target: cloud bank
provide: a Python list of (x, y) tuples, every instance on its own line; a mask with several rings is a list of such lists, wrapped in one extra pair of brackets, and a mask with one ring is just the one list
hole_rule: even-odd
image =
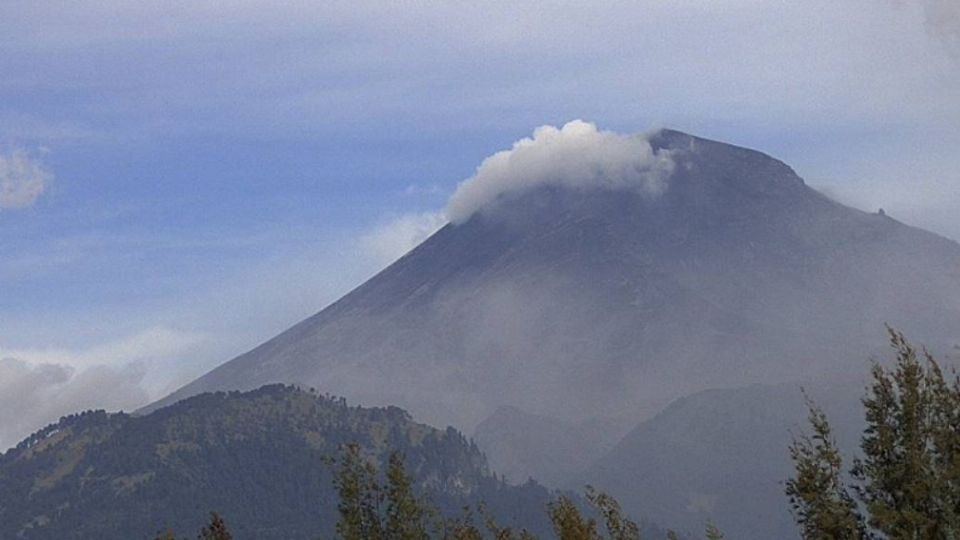
[(475, 213), (510, 194), (520, 193), (540, 186), (551, 185), (582, 189), (635, 189), (646, 194), (657, 195), (665, 189), (667, 180), (673, 169), (673, 161), (667, 152), (655, 152), (645, 137), (634, 135), (625, 135), (598, 129), (595, 124), (575, 119), (560, 128), (547, 125), (536, 128), (532, 138), (524, 138), (514, 143), (511, 149), (498, 152), (483, 160), (475, 175), (460, 184), (448, 203), (447, 215), (452, 223), (462, 223)]
[(136, 364), (121, 367), (97, 366), (79, 370), (69, 365), (50, 363), (34, 364), (14, 358), (0, 358), (0, 452), (16, 444), (26, 436), (65, 415), (91, 408), (114, 410), (129, 410), (145, 403), (149, 397), (140, 384), (145, 372)]
[(14, 209), (32, 206), (35, 202), (45, 191), (53, 178), (53, 174), (39, 162), (31, 158), (23, 150), (15, 150), (6, 155), (0, 154), (0, 209)]
[(47, 348), (43, 349), (11, 349), (0, 346), (0, 452), (16, 444), (31, 433), (55, 421), (62, 416), (88, 409), (133, 410), (167, 393), (185, 381), (169, 379), (184, 370), (177, 366), (177, 360), (203, 345), (203, 336), (155, 326), (133, 335), (84, 349)]

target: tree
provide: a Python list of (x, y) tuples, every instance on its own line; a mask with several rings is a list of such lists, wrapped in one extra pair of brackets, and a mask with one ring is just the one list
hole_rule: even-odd
[(339, 535), (346, 540), (429, 540), (430, 519), (437, 513), (433, 508), (415, 494), (411, 477), (407, 474), (402, 453), (394, 452), (389, 456), (385, 482), (381, 482), (376, 466), (364, 456), (358, 444), (352, 443), (344, 446), (334, 478), (334, 484), (339, 496), (338, 510), (341, 515), (336, 527)]
[(620, 505), (616, 499), (606, 493), (597, 491), (589, 484), (586, 488), (586, 496), (588, 500), (604, 519), (610, 540), (640, 540), (640, 534), (638, 525), (626, 517), (623, 513)]
[(415, 495), (412, 488), (412, 482), (405, 469), (402, 455), (397, 452), (390, 454), (387, 473), (387, 504), (386, 537), (392, 540), (428, 540), (427, 523), (428, 511), (425, 505)]
[(385, 536), (380, 516), (380, 510), (383, 500), (382, 490), (376, 478), (376, 470), (372, 463), (365, 459), (358, 444), (351, 443), (344, 446), (339, 461), (339, 468), (335, 475), (334, 484), (339, 496), (338, 508), (340, 519), (336, 526), (337, 533), (345, 540), (379, 540)]
[[(437, 510), (415, 494), (412, 478), (407, 474), (402, 454), (394, 453), (389, 457), (384, 484), (380, 481), (377, 469), (363, 454), (358, 444), (349, 444), (343, 447), (340, 457), (330, 463), (337, 465), (334, 476), (334, 485), (339, 495), (337, 533), (345, 540), (429, 540), (430, 519), (440, 517), (434, 523), (435, 537), (447, 540), (535, 540), (534, 536), (525, 530), (517, 532), (510, 528), (500, 526), (481, 502), (478, 509), (483, 525), (478, 525), (471, 507), (465, 506), (461, 517), (449, 519), (442, 518)], [(559, 540), (606, 540), (599, 532), (596, 519), (583, 515), (574, 500), (566, 496), (561, 496), (546, 505), (555, 532)], [(586, 499), (603, 520), (610, 540), (640, 540), (639, 526), (625, 516), (621, 507), (614, 497), (586, 486)]]
[[(935, 362), (930, 363), (936, 371), (935, 380), (931, 390), (934, 402), (932, 425), (934, 426), (932, 437), (934, 452), (934, 466), (942, 499), (943, 520), (950, 525), (950, 533), (960, 537), (960, 379), (955, 373), (952, 382), (948, 383), (943, 376)], [(925, 350), (924, 355), (930, 360)]]
[(442, 533), (439, 535), (446, 540), (483, 540), (484, 536), (483, 531), (476, 524), (471, 506), (465, 506), (461, 516), (456, 518), (450, 518), (442, 523)]
[(233, 538), (226, 525), (222, 517), (216, 512), (211, 512), (210, 517), (210, 523), (200, 531), (198, 538), (201, 540), (232, 540)]
[(560, 496), (557, 500), (548, 504), (548, 512), (558, 540), (602, 540), (602, 537), (598, 534), (596, 521), (591, 518), (585, 518), (572, 500), (566, 496)]
[(724, 540), (723, 532), (711, 521), (707, 521), (707, 540)]
[(484, 540), (489, 537), (495, 540), (536, 540), (536, 537), (526, 530), (515, 532), (512, 528), (499, 525), (494, 517), (487, 510), (485, 506), (481, 501), (477, 509), (482, 519), (482, 525), (478, 525), (474, 515), (474, 509), (470, 506), (463, 507), (462, 514), (458, 517), (441, 520), (438, 537), (447, 540)]
[(869, 514), (868, 524), (888, 536), (896, 538), (942, 538), (947, 524), (943, 506), (944, 494), (938, 476), (933, 439), (935, 431), (936, 408), (938, 404), (934, 391), (942, 382), (942, 375), (935, 361), (927, 355), (926, 367), (920, 362), (916, 349), (898, 332), (890, 329), (890, 342), (896, 353), (896, 365), (889, 371), (878, 364), (871, 371), (873, 381), (867, 396), (863, 400), (867, 425), (860, 445), (865, 457), (855, 460), (852, 474), (859, 483), (858, 492)]
[(724, 535), (716, 525), (709, 521), (706, 526), (706, 540), (724, 540)]
[(859, 505), (848, 494), (842, 483), (842, 460), (833, 440), (826, 416), (811, 403), (810, 421), (814, 435), (793, 441), (790, 450), (797, 475), (787, 482), (787, 493), (805, 538), (869, 538), (875, 535), (892, 539), (943, 540), (960, 538), (960, 382), (955, 375), (952, 383), (947, 382), (938, 364), (929, 353), (910, 344), (900, 332), (888, 328), (890, 344), (895, 352), (895, 363), (890, 369), (876, 363), (871, 370), (872, 381), (863, 400), (866, 425), (860, 445), (863, 456), (855, 460), (851, 472)]
[(835, 443), (826, 415), (808, 399), (809, 419), (813, 432), (810, 436), (805, 435), (795, 439), (789, 448), (790, 455), (795, 465), (796, 476), (786, 482), (786, 490), (794, 516), (801, 528), (804, 539), (825, 539), (850, 540), (863, 538), (861, 520), (857, 513), (856, 503), (845, 488), (842, 478), (842, 456)]
[[(555, 532), (559, 540), (605, 540), (598, 530), (598, 525), (595, 519), (583, 515), (572, 499), (566, 496), (560, 496), (557, 500), (548, 504), (548, 512)], [(609, 540), (640, 540), (640, 532), (638, 524), (626, 517), (619, 503), (613, 496), (597, 490), (588, 485), (585, 494), (587, 500), (595, 512), (603, 519)]]

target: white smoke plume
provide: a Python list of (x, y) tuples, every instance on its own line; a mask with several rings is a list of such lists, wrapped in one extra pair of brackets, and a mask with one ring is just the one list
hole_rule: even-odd
[(637, 135), (625, 135), (598, 129), (595, 124), (575, 119), (560, 128), (547, 125), (536, 128), (532, 138), (524, 138), (514, 143), (511, 149), (498, 152), (485, 159), (478, 168), (476, 174), (460, 184), (448, 203), (447, 215), (452, 223), (462, 223), (476, 212), (509, 194), (514, 194), (545, 185), (555, 185), (575, 188), (636, 189), (643, 193), (657, 195), (666, 188), (666, 182), (673, 169), (673, 162), (668, 152), (655, 152), (645, 137)]
[(25, 152), (21, 150), (15, 150), (6, 155), (0, 154), (0, 209), (14, 209), (32, 206), (48, 187), (53, 178), (53, 174), (41, 163), (33, 159)]

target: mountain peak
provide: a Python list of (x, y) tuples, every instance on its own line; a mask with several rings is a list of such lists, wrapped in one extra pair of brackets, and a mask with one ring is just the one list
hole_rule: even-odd
[[(485, 166), (458, 191), (461, 215), (418, 247), (328, 308), (183, 388), (166, 401), (205, 390), (249, 387), (280, 381), (313, 385), (367, 404), (398, 403), (429, 422), (471, 429), (501, 404), (574, 422), (640, 408), (710, 386), (790, 380), (860, 367), (859, 359), (881, 335), (887, 321), (929, 343), (943, 343), (960, 325), (960, 279), (946, 270), (960, 265), (960, 248), (925, 232), (835, 203), (805, 185), (789, 166), (760, 152), (665, 129), (646, 136), (605, 133), (584, 122), (539, 132)], [(507, 181), (517, 172), (527, 175), (518, 188)], [(573, 173), (587, 174), (587, 184), (573, 178)]]
[(795, 185), (804, 185), (803, 181), (790, 166), (775, 158), (757, 150), (696, 136), (675, 130), (663, 128), (649, 136), (650, 145), (657, 151), (666, 151), (671, 153), (676, 161), (689, 169), (691, 163), (696, 162), (702, 167), (706, 166), (720, 168), (728, 172), (750, 172), (752, 176), (765, 175), (768, 182), (775, 182), (779, 181)]
[[(478, 214), (495, 215), (509, 213), (504, 207), (522, 211), (536, 211), (546, 201), (563, 199), (566, 205), (579, 206), (578, 198), (604, 197), (616, 199), (625, 196), (641, 206), (666, 205), (679, 208), (691, 203), (699, 207), (708, 203), (737, 204), (740, 198), (747, 204), (754, 204), (761, 199), (778, 199), (796, 204), (806, 197), (819, 198), (790, 167), (775, 158), (754, 150), (707, 139), (670, 129), (663, 129), (642, 135), (626, 135), (598, 129), (594, 124), (574, 120), (560, 128), (545, 126), (535, 130), (533, 136), (516, 142), (511, 149), (495, 153), (482, 162), (475, 175), (462, 182), (448, 203), (447, 214), (453, 225), (463, 223)], [(569, 196), (556, 196), (566, 191)]]
[(500, 204), (541, 188), (565, 188), (580, 191), (604, 190), (611, 191), (629, 190), (652, 198), (663, 192), (674, 167), (669, 152), (657, 152), (643, 135), (628, 135), (598, 129), (596, 125), (576, 119), (560, 127), (542, 126), (534, 130), (532, 137), (524, 138), (515, 142), (510, 149), (497, 152), (482, 161), (475, 174), (460, 184), (448, 203), (447, 214), (452, 223), (463, 223), (477, 213), (494, 209)]
[[(668, 129), (662, 129), (646, 135), (631, 135), (629, 145), (622, 146), (617, 134), (604, 141), (621, 149), (607, 154), (595, 149), (585, 153), (586, 166), (563, 164), (553, 166), (552, 173), (562, 175), (574, 171), (586, 175), (577, 181), (544, 179), (537, 182), (519, 182), (487, 198), (464, 220), (536, 235), (569, 223), (604, 222), (623, 230), (623, 234), (668, 232), (673, 235), (697, 223), (705, 227), (720, 226), (743, 219), (745, 215), (767, 216), (816, 207), (827, 211), (837, 206), (811, 188), (785, 163), (761, 152)], [(512, 162), (502, 166), (516, 174), (523, 174), (525, 168)], [(481, 171), (468, 182), (486, 182), (489, 178)], [(515, 160), (526, 161), (529, 156), (518, 154), (503, 157), (506, 161)], [(573, 161), (576, 156), (565, 152), (562, 160)], [(571, 152), (579, 144), (568, 144), (566, 150)], [(611, 160), (602, 166), (596, 161), (601, 158)], [(609, 171), (618, 176), (611, 180), (605, 176)], [(462, 224), (452, 216), (453, 227)], [(618, 166), (610, 165), (619, 158)], [(635, 151), (640, 157), (633, 161)]]

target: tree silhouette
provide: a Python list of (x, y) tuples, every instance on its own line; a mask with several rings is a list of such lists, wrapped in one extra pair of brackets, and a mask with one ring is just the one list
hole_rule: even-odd
[(222, 517), (216, 512), (211, 512), (209, 524), (202, 529), (198, 537), (201, 540), (232, 540), (233, 536), (229, 531)]
[(810, 423), (814, 434), (794, 441), (790, 448), (796, 475), (787, 482), (787, 492), (804, 538), (879, 538), (931, 540), (960, 538), (960, 380), (955, 376), (948, 382), (936, 360), (924, 349), (917, 349), (898, 331), (888, 328), (890, 344), (895, 353), (894, 365), (888, 369), (876, 363), (871, 370), (871, 383), (863, 400), (866, 427), (861, 438), (862, 457), (855, 459), (851, 470), (854, 498), (843, 484), (842, 459), (835, 445), (826, 415), (810, 402)]

